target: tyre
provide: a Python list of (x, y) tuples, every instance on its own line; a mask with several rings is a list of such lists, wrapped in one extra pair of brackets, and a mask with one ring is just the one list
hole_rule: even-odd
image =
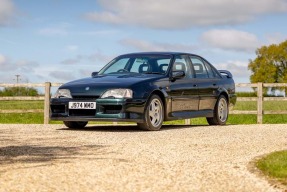
[(138, 123), (138, 127), (144, 130), (155, 131), (160, 130), (161, 127), (163, 122), (164, 116), (164, 109), (163, 104), (161, 98), (157, 95), (152, 95), (148, 101), (145, 108), (144, 115), (144, 123)]
[(63, 123), (69, 128), (73, 129), (80, 128), (84, 128), (87, 124), (89, 122), (81, 121), (64, 121)]
[(214, 111), (214, 116), (210, 118), (208, 117), (206, 118), (209, 125), (225, 125), (228, 118), (229, 110), (228, 103), (226, 97), (222, 95), (220, 95), (215, 106)]

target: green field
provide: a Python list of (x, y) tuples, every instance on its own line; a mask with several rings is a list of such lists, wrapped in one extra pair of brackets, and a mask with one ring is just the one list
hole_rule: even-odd
[[(43, 123), (44, 118), (43, 113), (28, 113), (8, 114), (0, 113), (0, 123), (12, 123), (27, 124), (31, 123), (35, 124), (39, 124)], [(25, 109), (44, 109), (44, 101), (0, 101), (0, 110)], [(228, 124), (253, 124), (257, 123), (257, 115), (230, 115), (228, 120)], [(263, 108), (265, 110), (271, 110), (275, 111), (286, 110), (287, 112), (287, 101), (264, 101)], [(272, 124), (287, 123), (287, 115), (264, 115), (263, 120), (264, 123)], [(234, 110), (257, 110), (257, 103), (254, 101), (241, 101), (236, 103)], [(191, 124), (202, 125), (207, 125), (205, 118), (196, 118), (191, 120)], [(184, 120), (175, 121), (167, 122), (164, 124), (184, 124)], [(51, 123), (62, 123), (60, 122), (52, 121)]]

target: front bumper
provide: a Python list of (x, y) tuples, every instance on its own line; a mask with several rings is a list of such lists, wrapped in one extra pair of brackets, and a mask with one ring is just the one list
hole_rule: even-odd
[[(71, 121), (101, 121), (124, 122), (132, 122), (143, 123), (143, 117), (146, 100), (142, 99), (109, 99), (83, 100), (63, 98), (57, 99), (54, 98), (50, 100), (50, 120)], [(78, 102), (96, 102), (96, 109), (69, 109), (69, 101)]]

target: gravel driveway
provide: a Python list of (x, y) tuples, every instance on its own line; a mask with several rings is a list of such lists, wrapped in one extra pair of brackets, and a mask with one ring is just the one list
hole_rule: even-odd
[(0, 127), (0, 191), (280, 191), (279, 189), (271, 185), (264, 179), (249, 171), (249, 162), (256, 157), (273, 151), (287, 149), (287, 125), (233, 125), (220, 127), (206, 126), (164, 126), (160, 132), (144, 132), (139, 130), (134, 126), (111, 127), (99, 126), (90, 126), (81, 130), (70, 130), (61, 125), (2, 125)]

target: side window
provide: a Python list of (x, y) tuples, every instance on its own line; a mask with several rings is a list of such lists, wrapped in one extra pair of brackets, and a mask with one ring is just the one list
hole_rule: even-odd
[(215, 75), (212, 68), (208, 63), (204, 62), (205, 65), (209, 76), (209, 78), (215, 78)]
[(178, 71), (184, 71), (186, 75), (186, 77), (190, 77), (191, 75), (190, 70), (187, 59), (183, 56), (178, 56), (175, 60), (175, 62), (174, 62), (172, 70), (173, 72)]
[[(140, 69), (143, 68), (141, 72), (147, 71), (148, 66), (147, 65), (145, 66), (143, 65), (147, 63), (148, 62), (144, 59), (140, 58), (136, 58), (134, 61), (130, 70), (130, 72), (136, 72), (136, 73), (140, 72)], [(145, 67), (142, 67), (143, 66)]]
[(201, 59), (197, 58), (198, 57), (191, 56), (190, 58), (192, 62), (192, 66), (193, 65), (196, 77), (197, 78), (209, 78), (208, 72), (204, 64)]
[(157, 62), (160, 74), (161, 73), (166, 73), (167, 70), (169, 65), (170, 59), (160, 59), (158, 60), (157, 61)]

